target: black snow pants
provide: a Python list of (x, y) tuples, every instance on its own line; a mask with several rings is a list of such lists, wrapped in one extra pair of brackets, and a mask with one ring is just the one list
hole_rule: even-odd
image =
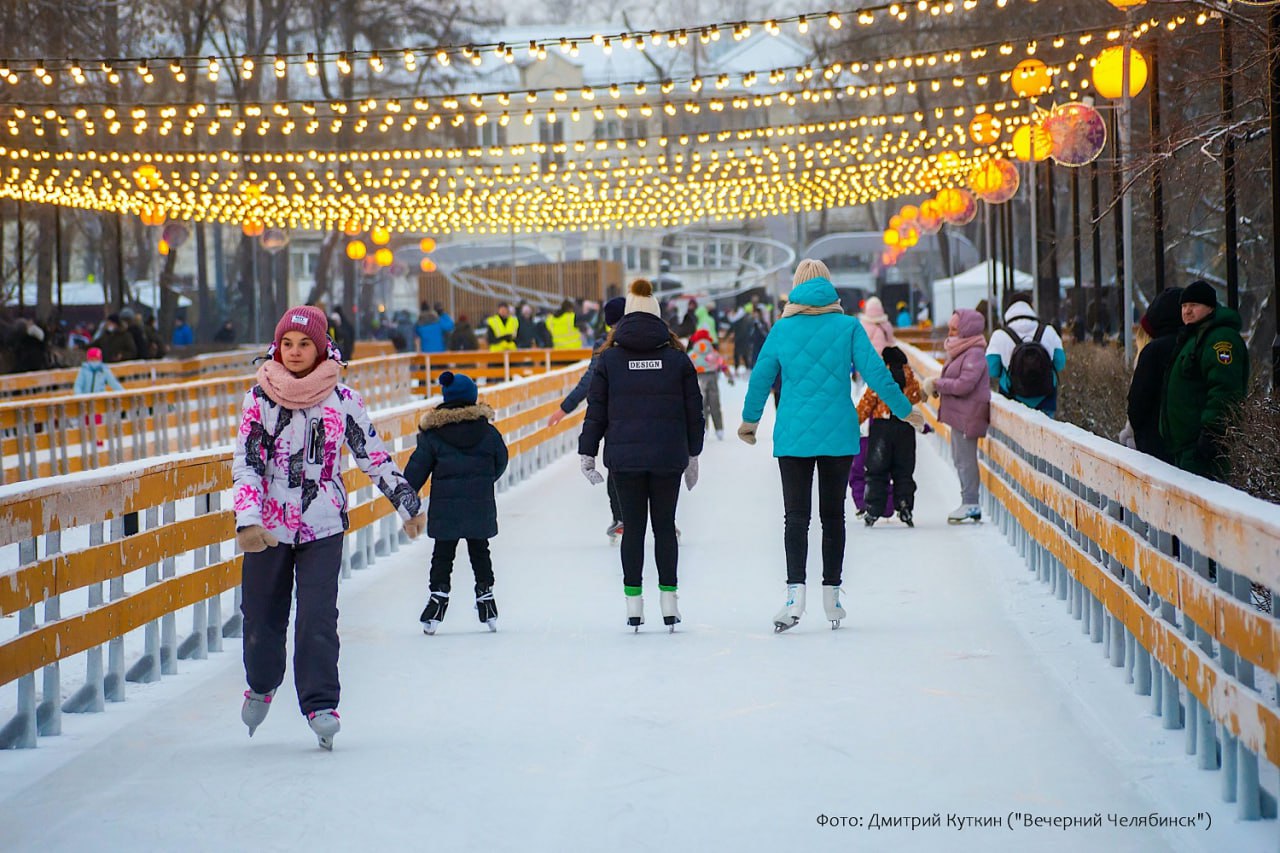
[(340, 689), (338, 670), (339, 649), (337, 596), (342, 554), (342, 533), (311, 542), (295, 545), (283, 543), (260, 552), (244, 554), (242, 571), (243, 656), (248, 686), (255, 693), (266, 693), (279, 687), (283, 681), (286, 661), (286, 639), (291, 605), (296, 580), (297, 608), (294, 629), (294, 677), (301, 713), (338, 708)]
[[(460, 539), (436, 539), (434, 546), (431, 563), (429, 581), (430, 591), (449, 593), (451, 589), (451, 575)], [(494, 583), (494, 577), (488, 539), (466, 539), (469, 557), (475, 578), (475, 587), (477, 591), (491, 588)]]
[(875, 418), (870, 423), (865, 468), (866, 483), (865, 502), (868, 513), (886, 506), (887, 492), (892, 479), (893, 509), (913, 511), (916, 486), (913, 476), (916, 462), (916, 434), (911, 425), (896, 418)]

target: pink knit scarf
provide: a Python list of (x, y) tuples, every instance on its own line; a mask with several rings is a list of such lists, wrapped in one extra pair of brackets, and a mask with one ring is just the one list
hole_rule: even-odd
[(305, 377), (297, 377), (282, 364), (273, 360), (265, 361), (257, 372), (257, 382), (274, 402), (286, 408), (295, 410), (309, 408), (322, 402), (335, 390), (339, 377), (339, 367), (336, 361), (327, 358)]
[(968, 337), (948, 336), (944, 342), (948, 362), (954, 361), (959, 355), (971, 348), (979, 346), (986, 347), (986, 338), (980, 334)]

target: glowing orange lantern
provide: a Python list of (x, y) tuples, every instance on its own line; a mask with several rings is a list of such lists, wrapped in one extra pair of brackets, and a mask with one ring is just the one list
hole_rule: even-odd
[(984, 113), (977, 116), (969, 122), (969, 133), (974, 142), (981, 145), (986, 145), (994, 143), (1001, 137), (1001, 123), (999, 119), (989, 114)]
[[(1092, 79), (1096, 90), (1103, 98), (1115, 99), (1123, 97), (1124, 70), (1124, 46), (1113, 46), (1105, 49), (1096, 59), (1092, 73)], [(1148, 78), (1148, 67), (1144, 56), (1138, 50), (1130, 48), (1129, 68), (1130, 96), (1136, 96), (1144, 89)]]
[(1049, 133), (1037, 124), (1021, 126), (1014, 134), (1012, 142), (1015, 155), (1018, 159), (1024, 162), (1040, 162), (1048, 158), (1053, 153), (1053, 140)]
[(379, 267), (388, 267), (393, 263), (394, 257), (392, 251), (386, 248), (381, 248), (375, 253), (374, 260)]
[(386, 229), (382, 227), (374, 227), (370, 233), (370, 239), (375, 245), (384, 246), (389, 242), (390, 236), (390, 232)]
[(367, 250), (365, 244), (361, 241), (355, 240), (348, 243), (346, 250), (347, 257), (355, 262), (361, 260), (366, 257)]
[(249, 220), (242, 226), (242, 231), (245, 236), (252, 237), (258, 237), (265, 231), (265, 224), (260, 220)]
[(432, 252), (436, 247), (436, 242), (433, 238), (427, 237), (420, 240), (420, 250), (425, 254)]
[(437, 270), (437, 266), (435, 262), (429, 258), (423, 258), (420, 263), (420, 270), (425, 273), (430, 273)]
[(1020, 96), (1026, 98), (1034, 98), (1047, 92), (1051, 85), (1051, 77), (1045, 63), (1037, 59), (1026, 59), (1019, 63), (1012, 72), (1010, 81), (1013, 89)]

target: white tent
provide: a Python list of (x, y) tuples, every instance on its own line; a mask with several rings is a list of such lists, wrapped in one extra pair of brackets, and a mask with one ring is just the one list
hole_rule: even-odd
[[(988, 297), (988, 288), (993, 266), (998, 288), (1004, 279), (1005, 265), (992, 261), (988, 261), (951, 277), (937, 279), (931, 283), (931, 302), (935, 322), (940, 325), (945, 324), (956, 308), (975, 308), (979, 302)], [(1013, 273), (1014, 289), (1028, 291), (1033, 285), (1032, 275), (1015, 269)]]

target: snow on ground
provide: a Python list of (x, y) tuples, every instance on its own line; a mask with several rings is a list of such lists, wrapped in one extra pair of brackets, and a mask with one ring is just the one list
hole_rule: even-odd
[[(206, 662), (181, 662), (181, 675), (130, 689), (129, 700), (100, 715), (64, 717), (65, 734), (32, 751), (0, 753), (0, 818), (6, 850), (512, 850), (1026, 850), (1071, 851), (1260, 850), (1274, 845), (1275, 823), (1240, 824), (1218, 794), (1219, 774), (1200, 772), (1183, 752), (1183, 732), (1165, 732), (1053, 598), (1038, 584), (992, 527), (950, 528), (942, 519), (958, 500), (954, 476), (929, 443), (921, 443), (916, 530), (888, 521), (869, 531), (850, 518), (846, 574), (851, 619), (831, 632), (820, 613), (817, 519), (811, 534), (810, 611), (795, 630), (775, 636), (770, 622), (784, 595), (780, 489), (765, 419), (760, 445), (709, 441), (698, 488), (682, 495), (681, 606), (685, 621), (674, 636), (661, 627), (653, 568), (647, 571), (647, 624), (638, 635), (625, 628), (618, 551), (602, 535), (609, 518), (604, 490), (587, 486), (571, 457), (499, 497), (501, 534), (493, 543), (501, 630), (489, 635), (470, 610), (470, 570), (460, 552), (453, 607), (438, 636), (425, 637), (416, 620), (425, 598), (430, 542), (417, 542), (343, 584), (341, 611), (344, 728), (331, 755), (317, 749), (286, 684), (269, 719), (251, 741), (238, 718), (242, 678), (236, 641)], [(1014, 811), (1050, 818), (1104, 815), (1099, 829), (947, 829), (946, 815), (1005, 818)], [(1212, 830), (1113, 828), (1104, 816), (1213, 814)], [(872, 816), (927, 818), (938, 813), (945, 825), (937, 829), (865, 829)], [(864, 828), (820, 826), (819, 815), (863, 819)], [(743, 388), (724, 394), (731, 437)]]

